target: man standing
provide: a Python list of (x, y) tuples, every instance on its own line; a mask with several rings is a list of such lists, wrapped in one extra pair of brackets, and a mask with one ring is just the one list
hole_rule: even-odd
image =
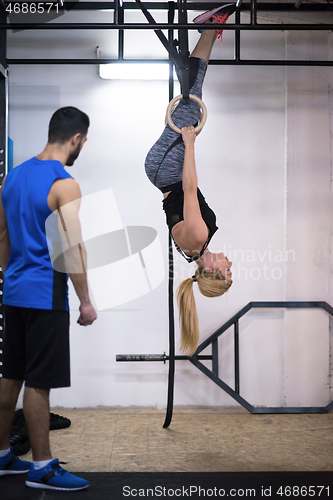
[[(71, 474), (60, 467), (59, 460), (52, 458), (49, 439), (49, 425), (50, 419), (49, 396), (51, 388), (70, 386), (69, 321), (67, 274), (56, 271), (51, 262), (45, 228), (45, 222), (49, 215), (67, 205), (73, 207), (70, 211), (70, 224), (76, 231), (75, 237), (81, 234), (78, 210), (81, 193), (78, 183), (65, 171), (64, 167), (73, 165), (87, 139), (89, 119), (86, 114), (74, 107), (65, 107), (56, 111), (50, 120), (48, 142), (42, 153), (13, 169), (7, 176), (1, 187), (0, 196), (0, 265), (5, 276), (3, 301), (5, 310), (5, 333), (3, 353), (3, 374), (0, 384), (0, 475), (28, 473), (27, 487), (61, 490), (78, 490), (86, 488), (89, 483), (83, 479)], [(24, 381), (25, 383), (23, 406), (32, 448), (33, 464), (19, 460), (12, 452), (9, 442), (9, 433), (18, 397)], [(77, 322), (84, 326), (91, 325), (97, 317), (89, 297), (85, 264), (81, 272), (76, 272), (77, 266), (73, 265), (67, 271), (80, 301), (80, 315)], [(85, 257), (84, 244), (80, 243), (80, 252), (83, 265)], [(71, 230), (63, 225), (66, 234)], [(71, 262), (78, 258), (73, 254)]]

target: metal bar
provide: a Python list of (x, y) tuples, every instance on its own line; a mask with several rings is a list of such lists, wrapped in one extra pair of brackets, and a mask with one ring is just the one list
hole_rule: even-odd
[[(189, 62), (188, 39), (188, 30), (184, 29), (179, 29), (179, 54), (183, 63), (183, 67), (179, 71), (179, 79), (181, 86), (181, 92), (184, 99), (188, 99), (190, 90), (189, 85)], [(178, 16), (178, 24), (187, 24), (187, 19), (186, 0), (177, 0)]]
[(218, 377), (204, 365), (194, 357), (190, 358), (190, 360), (194, 365), (214, 382), (220, 387), (228, 394), (245, 408), (252, 413), (253, 406), (245, 400)]
[(320, 301), (255, 301), (248, 304), (253, 308), (323, 308), (324, 302)]
[(220, 387), (228, 394), (245, 408), (252, 414), (286, 414), (309, 413), (326, 413), (332, 409), (333, 404), (329, 405), (326, 407), (254, 407), (233, 390), (212, 372), (206, 368), (203, 364), (195, 360), (195, 358), (191, 358), (190, 361), (201, 371)]
[[(174, 320), (174, 297), (173, 292), (174, 270), (172, 239), (171, 234), (169, 234), (168, 241), (168, 251), (169, 273), (168, 296), (169, 320), (169, 364), (168, 383), (167, 406), (165, 420), (163, 426), (166, 429), (170, 424), (172, 419), (173, 409), (175, 374), (175, 343)], [(173, 65), (169, 62), (169, 101), (173, 96), (174, 85), (173, 82)], [(169, 1), (168, 18), (168, 22), (171, 24), (174, 20), (174, 5)], [(172, 46), (173, 30), (168, 30), (168, 41), (170, 46)], [(170, 51), (168, 51), (169, 55), (169, 61), (172, 61), (172, 57)]]
[[(170, 61), (166, 59), (125, 59), (121, 61), (117, 59), (35, 59), (13, 59), (9, 58), (7, 61), (7, 65), (46, 65), (50, 64), (61, 65), (89, 65), (112, 64), (121, 62), (125, 64), (140, 63), (146, 63), (150, 64), (159, 63), (167, 63)], [(333, 66), (333, 61), (317, 61), (279, 60), (241, 60), (237, 61), (233, 60), (210, 60), (208, 65), (213, 65), (258, 66), (308, 66), (312, 67), (317, 66)]]
[(333, 408), (333, 401), (328, 405), (326, 407), (327, 412), (331, 411)]
[[(5, 93), (6, 99), (5, 122), (5, 148), (3, 154), (4, 152), (4, 164), (5, 168), (4, 169), (0, 174), (0, 179), (2, 180), (8, 173), (8, 151), (9, 129), (9, 118), (8, 120), (9, 114), (9, 74), (8, 69), (6, 69), (5, 76)], [(2, 280), (2, 285), (3, 283), (3, 279), (4, 277), (1, 270), (0, 277)], [(4, 328), (4, 323), (3, 325), (3, 330)], [(0, 148), (0, 152), (1, 154), (1, 150)]]
[[(114, 6), (115, 2), (97, 2), (64, 2), (64, 8), (70, 10), (76, 10), (80, 11), (91, 10), (114, 10)], [(263, 2), (258, 5), (258, 10), (265, 11), (295, 11), (295, 3), (276, 2), (268, 3)], [(220, 6), (221, 2), (187, 2), (187, 10), (210, 10)], [(317, 4), (306, 3), (301, 6), (301, 11), (329, 11), (333, 10), (333, 6), (329, 3)], [(168, 2), (149, 2), (143, 2), (147, 8), (151, 10), (168, 10)], [(141, 9), (133, 2), (124, 2), (124, 8), (127, 9), (136, 10)], [(248, 3), (243, 3), (238, 1), (237, 6), (241, 3), (242, 10), (247, 11), (251, 10), (251, 5)]]
[(306, 302), (302, 301), (282, 302), (273, 302), (250, 302), (224, 324), (209, 337), (198, 346), (196, 353), (200, 352), (213, 342), (212, 341), (218, 337), (238, 320), (252, 308), (305, 308), (318, 307), (325, 308), (329, 305), (324, 302)]
[[(168, 361), (171, 357), (165, 354), (120, 354), (116, 355), (116, 362), (135, 362), (164, 361), (162, 362)], [(200, 356), (196, 356), (197, 359), (202, 360), (206, 360), (210, 361), (214, 359), (212, 355), (202, 355)], [(191, 357), (184, 355), (177, 355), (173, 357), (176, 360), (189, 360)]]
[[(178, 25), (163, 23), (157, 23), (153, 25), (146, 23), (124, 23), (120, 24), (106, 23), (49, 23), (45, 24), (31, 23), (15, 23), (7, 24), (1, 23), (0, 29), (9, 30), (91, 30), (112, 30), (116, 29), (141, 30), (153, 30), (157, 31), (171, 29), (179, 29), (198, 30), (197, 26), (193, 24), (178, 24)], [(293, 31), (333, 31), (333, 24), (258, 24), (254, 26), (247, 24), (227, 24), (223, 26), (223, 30), (232, 30), (261, 31), (284, 31), (288, 30)], [(213, 23), (205, 25), (205, 30), (217, 30), (221, 25)], [(164, 37), (166, 42), (168, 40)]]
[(165, 354), (120, 354), (116, 355), (116, 361), (119, 362), (140, 362), (145, 361), (143, 362), (150, 361), (163, 361), (165, 362), (170, 357)]
[(322, 302), (322, 308), (328, 312), (329, 314), (333, 316), (333, 307), (331, 306), (326, 302)]
[[(193, 357), (181, 356), (173, 356), (173, 362), (177, 359), (187, 359), (203, 373), (207, 376), (228, 394), (245, 408), (253, 414), (282, 414), (327, 413), (333, 409), (333, 402), (331, 402), (325, 407), (254, 407), (240, 396), (239, 375), (239, 325), (238, 320), (252, 308), (321, 308), (325, 310), (333, 317), (333, 307), (324, 301), (275, 301), (267, 302), (255, 301), (250, 302), (198, 347), (196, 353)], [(235, 355), (235, 390), (232, 389), (218, 377), (218, 336), (231, 326), (234, 323)], [(128, 358), (126, 359), (117, 359), (117, 361), (135, 361), (133, 360), (146, 361), (151, 360), (162, 361), (167, 359), (165, 353), (162, 355), (118, 355), (117, 358)], [(212, 343), (212, 356), (198, 355), (208, 344)], [(200, 362), (205, 359), (212, 359), (212, 371)], [(141, 358), (139, 359), (127, 359), (135, 357)]]
[(254, 414), (292, 414), (313, 413), (326, 413), (328, 412), (326, 407), (258, 407), (253, 409), (251, 413)]
[(239, 375), (239, 324), (238, 319), (234, 324), (234, 359), (235, 379), (235, 390), (239, 395), (240, 391), (240, 387), (239, 380), (240, 380)]
[(257, 25), (257, 0), (251, 0), (251, 24), (252, 26)]
[(216, 339), (225, 331), (234, 324), (235, 321), (239, 319), (248, 312), (251, 308), (251, 307), (250, 303), (245, 306), (237, 313), (225, 323), (209, 337), (199, 345), (196, 351), (197, 355), (198, 354)]
[(169, 364), (168, 383), (167, 406), (166, 414), (163, 428), (167, 428), (171, 423), (173, 411), (174, 389), (175, 365), (175, 342), (174, 319), (174, 304), (173, 300), (174, 296), (173, 290), (174, 274), (174, 269), (173, 250), (171, 233), (169, 233), (168, 243), (169, 271), (168, 297), (169, 319)]
[(167, 59), (125, 59), (121, 60), (112, 58), (113, 59), (102, 58), (104, 59), (7, 59), (7, 65), (14, 64), (50, 64), (81, 65), (79, 64), (86, 65), (115, 64), (118, 63), (126, 64), (141, 63), (145, 64), (147, 63), (152, 64), (167, 63), (170, 61)]
[[(123, 24), (124, 22), (124, 7), (122, 1), (123, 0), (116, 0), (115, 4), (114, 23), (115, 24)], [(118, 60), (122, 60), (124, 56), (124, 30), (119, 30), (118, 37)]]
[(328, 67), (333, 65), (333, 61), (327, 61), (291, 60), (261, 60), (263, 59), (255, 60), (245, 60), (243, 59), (238, 61), (232, 60), (226, 60), (221, 59), (217, 60), (210, 60), (208, 65), (225, 65), (256, 66), (297, 66), (301, 67), (308, 66), (312, 67), (317, 66), (328, 66)]
[[(172, 58), (169, 52), (169, 81), (168, 79), (169, 101), (173, 100), (174, 94), (174, 80), (173, 75), (174, 67), (172, 62)], [(169, 1), (168, 4), (168, 23), (172, 24), (174, 20), (175, 8), (175, 4), (173, 1)], [(168, 31), (168, 40), (170, 44), (172, 44), (174, 36), (174, 32), (171, 28)]]
[[(212, 342), (212, 371), (218, 378), (219, 373), (218, 358), (218, 343), (217, 339)], [(201, 360), (202, 358), (203, 357), (199, 355), (198, 357), (197, 355), (197, 359)]]
[[(8, 130), (8, 72), (6, 68), (7, 33), (7, 32), (0, 32), (0, 64), (1, 68), (0, 81), (0, 185), (7, 171), (7, 166)], [(3, 348), (3, 342), (5, 330), (4, 317), (2, 303), (0, 303), (0, 377), (2, 376)], [(4, 275), (0, 266), (0, 282), (1, 300), (3, 296), (3, 283)], [(4, 9), (0, 9), (0, 22), (6, 22), (6, 13)]]
[[(235, 53), (234, 60), (238, 62), (240, 61), (240, 30), (235, 30)], [(240, 10), (236, 10), (235, 16), (235, 20), (236, 24), (240, 24)]]

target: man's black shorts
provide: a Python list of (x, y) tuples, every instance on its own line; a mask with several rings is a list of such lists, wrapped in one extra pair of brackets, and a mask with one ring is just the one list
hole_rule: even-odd
[(5, 304), (5, 322), (3, 356), (3, 378), (18, 380), (24, 380), (27, 387), (46, 389), (70, 386), (70, 363), (69, 340), (69, 312), (6, 306)]

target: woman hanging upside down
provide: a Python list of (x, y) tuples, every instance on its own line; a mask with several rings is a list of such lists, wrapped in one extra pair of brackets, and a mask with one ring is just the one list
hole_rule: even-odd
[[(232, 264), (223, 253), (213, 253), (208, 249), (208, 245), (217, 230), (215, 213), (210, 209), (198, 187), (195, 160), (194, 146), (196, 135), (194, 127), (199, 119), (200, 106), (193, 100), (182, 99), (172, 114), (172, 121), (181, 131), (181, 136), (167, 125), (161, 136), (146, 156), (145, 167), (148, 178), (164, 195), (163, 205), (168, 226), (177, 249), (189, 263), (195, 261), (198, 267), (193, 277), (183, 280), (177, 291), (181, 330), (181, 350), (193, 355), (198, 345), (199, 337), (199, 325), (193, 291), (193, 282), (197, 282), (200, 292), (207, 297), (217, 297), (226, 292), (232, 284), (230, 268)], [(222, 35), (222, 30), (204, 30), (190, 58), (190, 92), (201, 99), (203, 82), (212, 48), (216, 38)], [(234, 4), (228, 4), (201, 15), (193, 20), (197, 23), (211, 22), (225, 24), (229, 16), (236, 10)]]

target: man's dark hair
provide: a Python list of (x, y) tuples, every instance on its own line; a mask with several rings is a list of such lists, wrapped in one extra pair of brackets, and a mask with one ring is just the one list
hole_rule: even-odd
[(65, 143), (78, 133), (85, 135), (89, 127), (90, 121), (88, 115), (76, 108), (71, 106), (58, 109), (52, 116), (49, 124), (48, 141), (50, 143)]

